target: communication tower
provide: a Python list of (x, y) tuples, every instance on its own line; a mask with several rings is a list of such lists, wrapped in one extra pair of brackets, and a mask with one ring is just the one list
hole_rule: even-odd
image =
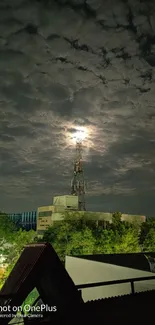
[(77, 140), (76, 143), (76, 154), (74, 164), (74, 173), (73, 178), (71, 184), (71, 194), (74, 195), (78, 196), (78, 207), (79, 211), (84, 211), (86, 210), (85, 203), (85, 185), (83, 168), (82, 161), (82, 140)]

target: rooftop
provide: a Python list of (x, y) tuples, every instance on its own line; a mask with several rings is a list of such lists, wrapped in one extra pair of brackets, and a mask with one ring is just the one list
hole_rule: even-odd
[[(39, 293), (39, 298), (41, 302), (50, 306), (57, 306), (57, 312), (53, 313), (43, 312), (43, 318), (24, 318), (25, 324), (31, 324), (35, 325), (44, 324), (75, 324), (85, 324), (92, 321), (96, 324), (100, 323), (104, 320), (104, 324), (120, 323), (120, 325), (127, 324), (131, 324), (133, 321), (133, 317), (138, 317), (138, 323), (145, 321), (149, 322), (152, 320), (154, 307), (155, 291), (151, 291), (133, 294), (88, 302), (84, 303), (77, 288), (68, 274), (51, 245), (47, 243), (40, 244), (27, 245), (21, 255), (14, 268), (5, 283), (0, 293), (0, 306), (21, 306), (24, 300), (35, 287)], [(115, 258), (115, 263), (120, 263), (119, 254), (117, 254), (119, 262), (118, 261), (115, 255), (107, 256), (107, 261), (113, 263)], [(6, 325), (11, 321), (6, 317), (2, 317), (6, 313), (1, 311), (1, 325)], [(134, 259), (134, 254), (124, 254), (125, 258), (129, 257), (129, 261)], [(143, 261), (141, 254), (135, 255), (137, 257)], [(100, 255), (100, 258), (105, 262), (105, 257)], [(93, 258), (99, 258), (99, 254)], [(87, 258), (92, 258), (94, 257), (87, 256)], [(38, 304), (37, 300), (34, 304)]]
[(150, 263), (154, 261), (155, 264), (155, 252), (147, 252), (145, 253), (131, 253), (123, 254), (125, 253), (119, 254), (107, 254), (87, 255), (78, 255), (74, 257), (76, 257), (93, 261), (97, 261), (98, 262), (112, 264), (124, 267), (132, 268), (134, 269), (146, 271), (151, 271), (150, 267)]

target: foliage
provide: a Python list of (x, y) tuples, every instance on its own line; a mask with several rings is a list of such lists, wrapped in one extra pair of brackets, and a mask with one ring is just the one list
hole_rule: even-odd
[(129, 228), (124, 227), (124, 228), (121, 234), (116, 237), (117, 240), (117, 238), (119, 239), (115, 242), (114, 253), (133, 253), (140, 252), (139, 239), (139, 237), (137, 231), (131, 227)]
[[(42, 239), (36, 239), (36, 232), (32, 230), (27, 232), (28, 231), (17, 230), (15, 226), (5, 214), (0, 214), (0, 240), (0, 253), (6, 254), (8, 266), (4, 274), (1, 274), (0, 287), (1, 287), (21, 254), (24, 246), (32, 242), (50, 242), (63, 263), (66, 255), (106, 254), (129, 253), (140, 252), (142, 246), (144, 251), (155, 251), (155, 219), (150, 219), (140, 226), (136, 223), (130, 223), (125, 221), (121, 221), (121, 212), (115, 212), (112, 216), (112, 223), (104, 222), (103, 220), (97, 221), (95, 214), (94, 217), (95, 220), (89, 220), (89, 214), (75, 213), (68, 213), (66, 212), (64, 216), (64, 220), (56, 223), (45, 232)], [(31, 301), (36, 294), (30, 293), (29, 300)]]
[(17, 228), (15, 224), (11, 221), (7, 214), (0, 212), (0, 240), (4, 239), (9, 242), (12, 242), (17, 230)]
[(155, 252), (155, 228), (150, 228), (147, 233), (144, 240), (143, 245), (143, 251), (154, 252)]
[(141, 245), (143, 245), (143, 243), (144, 243), (147, 236), (151, 229), (155, 229), (155, 218), (148, 218), (146, 222), (144, 222), (141, 226), (140, 242)]
[(80, 255), (93, 254), (94, 250), (95, 243), (95, 239), (93, 235), (92, 230), (87, 227), (86, 228), (80, 231), (76, 232), (73, 233), (71, 239), (68, 243), (66, 249), (66, 254), (69, 255)]
[(82, 215), (77, 214), (77, 218), (73, 220), (72, 214), (66, 215), (63, 221), (56, 224), (52, 227), (47, 230), (44, 235), (42, 241), (50, 242), (62, 261), (64, 261), (66, 255), (96, 254), (103, 253), (123, 253), (136, 252), (140, 251), (139, 242), (139, 235), (137, 227), (130, 223), (121, 221), (121, 213), (118, 212), (113, 214), (112, 220), (112, 224), (108, 223), (105, 229), (104, 222), (97, 222), (92, 220), (90, 221)]
[(121, 221), (122, 214), (120, 212), (116, 212), (114, 213), (113, 213), (112, 217), (112, 221), (114, 226), (120, 225)]
[(64, 220), (60, 222), (56, 223), (46, 231), (44, 235), (42, 240), (38, 240), (45, 242), (50, 242), (63, 262), (65, 255), (70, 254), (93, 254), (93, 231), (96, 227), (96, 221), (89, 221), (82, 215), (77, 213), (77, 218), (73, 219), (72, 215), (66, 212), (64, 216)]
[(94, 254), (108, 254), (113, 253), (114, 248), (114, 244), (115, 238), (114, 233), (112, 229), (101, 229), (99, 228), (97, 232), (95, 234), (95, 241)]
[(8, 258), (11, 262), (11, 264), (16, 262), (19, 257), (20, 256), (23, 249), (26, 245), (34, 242), (36, 237), (36, 232), (33, 230), (28, 231), (20, 229), (20, 230), (16, 232), (16, 235), (14, 239), (13, 240), (13, 248), (8, 256)]
[[(24, 306), (27, 305), (33, 305), (33, 304), (38, 297), (40, 296), (36, 288), (34, 288), (29, 294), (26, 298), (22, 305), (22, 309), (24, 310)], [(28, 314), (30, 313), (25, 311), (24, 314)]]
[(111, 224), (107, 229), (101, 229), (103, 230), (98, 229), (98, 234), (96, 234), (96, 248), (94, 253), (102, 253), (107, 254), (136, 252), (140, 251), (139, 242), (139, 237), (137, 229), (131, 224), (130, 224), (126, 222), (120, 222), (119, 220), (115, 220), (115, 223)]
[[(0, 254), (6, 256), (6, 261), (4, 262), (8, 265), (6, 269), (0, 269), (0, 290), (9, 275), (18, 259), (25, 245), (36, 241), (36, 232), (32, 230), (30, 231), (22, 231), (22, 229), (18, 230), (16, 226), (5, 213), (0, 212)], [(33, 290), (27, 298), (26, 302), (24, 303), (30, 304), (34, 301), (37, 296), (37, 294), (36, 290)]]
[(36, 232), (32, 230), (28, 231), (22, 231), (21, 228), (18, 232), (17, 230), (15, 234), (11, 239), (12, 240), (12, 244), (9, 248), (7, 253), (7, 257), (6, 262), (8, 265), (3, 275), (0, 280), (0, 288), (1, 288), (8, 276), (12, 270), (15, 264), (20, 256), (25, 245), (26, 245), (35, 241), (36, 241)]

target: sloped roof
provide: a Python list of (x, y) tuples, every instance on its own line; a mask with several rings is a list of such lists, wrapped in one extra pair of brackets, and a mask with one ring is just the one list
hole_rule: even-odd
[[(147, 292), (138, 293), (116, 297), (115, 297), (92, 301), (84, 303), (78, 292), (76, 287), (50, 244), (45, 243), (43, 244), (34, 244), (26, 246), (15, 266), (13, 270), (9, 276), (0, 293), (0, 305), (20, 306), (30, 291), (35, 287), (36, 287), (44, 303), (50, 306), (56, 305), (60, 311), (61, 318), (52, 320), (46, 314), (44, 319), (27, 319), (27, 324), (40, 325), (47, 324), (51, 325), (56, 324), (61, 320), (61, 324), (71, 325), (72, 324), (76, 325), (90, 323), (100, 324), (102, 322), (110, 324), (119, 322), (120, 325), (124, 324), (131, 324), (133, 321), (133, 315), (138, 317), (138, 323), (144, 322), (145, 314), (147, 323), (152, 319), (154, 307), (155, 290)], [(105, 263), (109, 263), (118, 264), (118, 260), (122, 265), (121, 258), (123, 256), (122, 260), (125, 261), (129, 258), (128, 266), (131, 267), (131, 261), (135, 259), (141, 261), (144, 254), (137, 254), (117, 254), (116, 256), (121, 257), (115, 260), (114, 254), (100, 255), (93, 256), (93, 260), (98, 260)], [(1, 325), (6, 325), (10, 319), (5, 318), (1, 318)], [(81, 258), (92, 259), (92, 255)], [(148, 253), (149, 257), (155, 255), (155, 253)]]
[[(73, 310), (80, 307), (83, 302), (82, 298), (80, 297), (79, 293), (72, 280), (65, 269), (51, 245), (47, 243), (40, 244), (27, 245), (21, 255), (14, 268), (5, 283), (0, 292), (0, 306), (9, 305), (12, 307), (15, 306), (21, 306), (23, 302), (31, 291), (36, 287), (44, 303), (50, 306), (56, 306), (60, 313), (65, 315), (68, 309), (72, 309)], [(3, 318), (1, 324), (7, 324), (7, 319)]]
[(107, 254), (87, 255), (73, 256), (79, 258), (88, 260), (100, 262), (104, 263), (117, 265), (119, 266), (131, 268), (139, 270), (148, 271), (149, 273), (150, 269), (150, 266), (147, 256), (150, 257), (155, 258), (155, 253), (153, 252), (149, 252), (145, 253), (136, 253), (116, 254)]

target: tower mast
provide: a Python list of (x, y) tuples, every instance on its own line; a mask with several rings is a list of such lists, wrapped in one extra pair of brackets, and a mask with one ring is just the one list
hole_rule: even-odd
[(73, 178), (71, 184), (71, 194), (74, 195), (78, 196), (78, 207), (79, 211), (84, 211), (86, 210), (85, 203), (85, 185), (83, 168), (82, 163), (82, 141), (78, 140), (77, 142), (76, 140), (76, 154), (74, 164), (74, 173)]

